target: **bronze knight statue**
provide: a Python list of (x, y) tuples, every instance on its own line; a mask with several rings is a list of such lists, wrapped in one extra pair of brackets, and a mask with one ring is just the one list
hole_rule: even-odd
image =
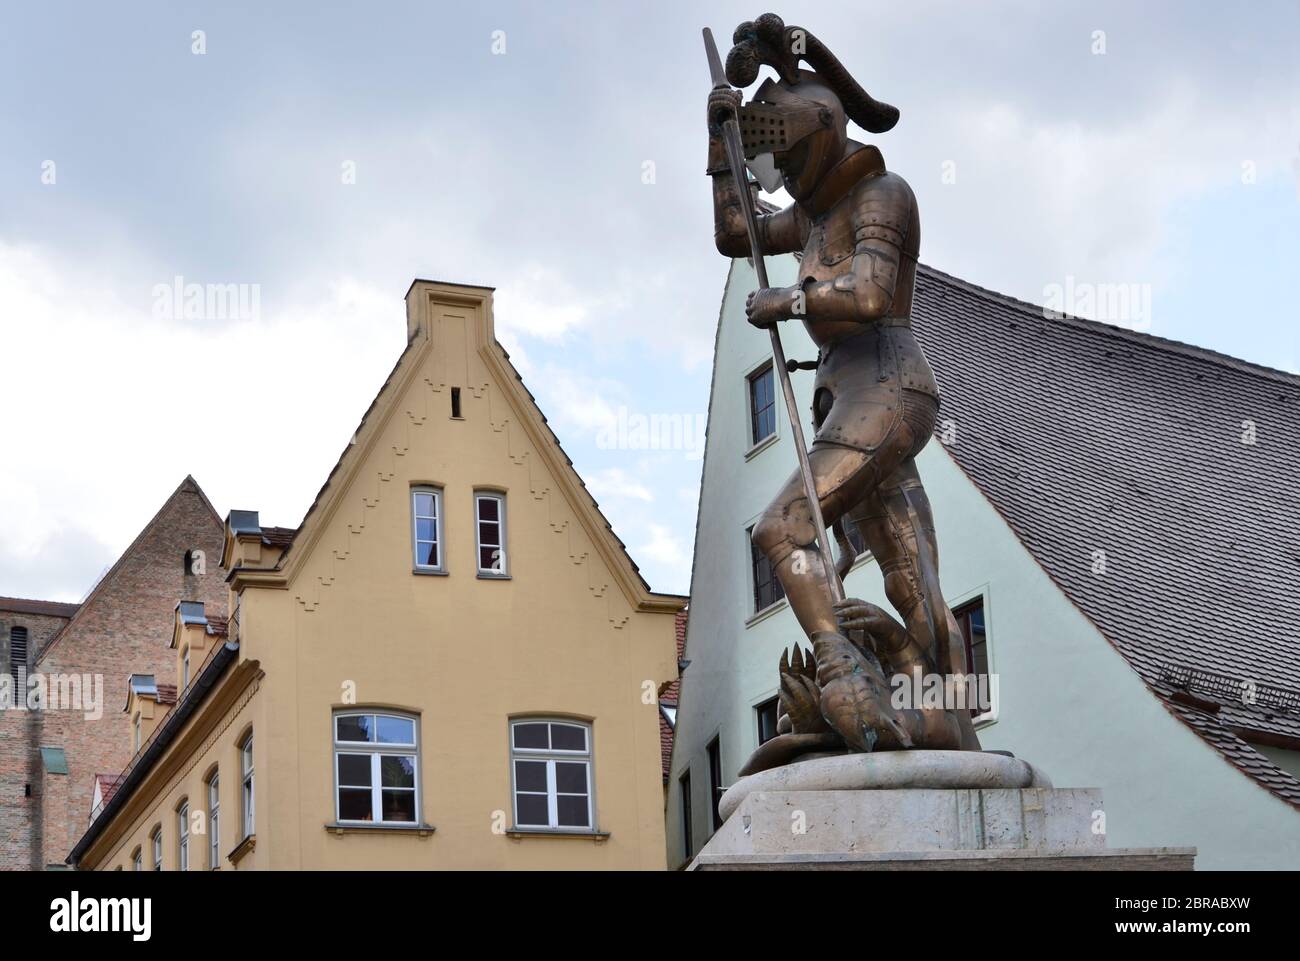
[[(920, 235), (916, 198), (904, 178), (888, 170), (878, 148), (848, 139), (847, 119), (876, 134), (892, 129), (899, 111), (870, 97), (816, 37), (770, 13), (737, 28), (725, 67), (725, 80), (742, 89), (755, 81), (763, 64), (776, 70), (745, 105), (739, 91), (720, 81), (708, 98), (708, 171), (713, 183), (716, 247), (725, 257), (751, 257), (751, 241), (764, 255), (801, 252), (799, 282), (788, 288), (761, 287), (750, 295), (746, 309), (749, 322), (762, 328), (800, 317), (818, 350), (812, 414), (816, 432), (806, 461), (826, 525), (833, 525), (844, 550), (844, 523), (855, 524), (883, 572), (885, 590), (902, 623), (872, 603), (842, 598), (839, 577), (825, 551), (805, 477), (797, 470), (771, 503), (753, 531), (754, 541), (770, 560), (799, 623), (812, 641), (812, 656), (782, 657), (779, 735), (760, 747), (741, 773), (750, 773), (812, 753), (920, 748), (980, 750), (968, 710), (891, 704), (891, 675), (936, 674), (960, 687), (967, 670), (961, 632), (941, 593), (933, 518), (914, 460), (934, 432), (939, 401), (936, 380), (911, 328), (910, 318)], [(753, 212), (747, 177), (743, 196), (723, 134), (729, 122), (738, 133), (745, 162), (770, 178), (772, 166), (795, 203), (774, 213)]]

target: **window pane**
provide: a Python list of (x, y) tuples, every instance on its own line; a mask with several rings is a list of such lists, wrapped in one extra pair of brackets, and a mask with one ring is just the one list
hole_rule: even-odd
[(381, 715), (377, 716), (377, 741), (383, 743), (415, 744), (415, 725), (413, 719), (392, 716)]
[(556, 762), (556, 790), (561, 793), (582, 794), (587, 794), (587, 764), (580, 762)]
[(546, 761), (515, 761), (515, 782), (516, 790), (543, 792), (547, 791)]
[(432, 541), (436, 540), (436, 521), (433, 519), (427, 519), (421, 518), (416, 520), (416, 535), (418, 540), (425, 541)]
[(372, 820), (372, 805), (370, 789), (339, 789), (339, 816), (341, 820), (368, 821)]
[(500, 548), (496, 546), (487, 546), (479, 548), (479, 569), (485, 571), (499, 572), (502, 569)]
[(750, 389), (751, 442), (755, 444), (775, 432), (775, 402), (773, 370), (770, 366), (763, 371), (752, 376), (749, 381)]
[(494, 521), (499, 519), (499, 504), (497, 500), (488, 498), (478, 499), (479, 515), (480, 520)]
[(524, 723), (513, 725), (514, 743), (515, 748), (536, 749), (545, 749), (549, 747), (548, 732), (548, 725), (544, 723)]
[(552, 724), (552, 747), (557, 750), (569, 750), (586, 751), (586, 728), (565, 724)]
[(336, 719), (337, 741), (366, 742), (373, 740), (373, 717), (368, 715), (351, 715), (349, 716), (341, 716)]
[(437, 543), (421, 542), (417, 544), (416, 556), (418, 565), (434, 567), (439, 567)]
[(558, 796), (557, 801), (557, 817), (559, 826), (568, 827), (589, 827), (587, 796)]
[(517, 798), (517, 816), (519, 825), (536, 826), (549, 826), (547, 797), (543, 795), (519, 794)]
[(426, 517), (435, 516), (434, 495), (430, 493), (418, 492), (414, 495), (415, 511), (416, 516), (421, 516)]
[(387, 821), (394, 821), (411, 822), (415, 821), (415, 791), (387, 790), (382, 790), (382, 820)]
[(499, 525), (493, 522), (480, 522), (478, 526), (479, 530), (479, 544), (485, 546), (499, 546), (500, 542), (499, 537)]
[(415, 761), (413, 756), (386, 755), (380, 757), (381, 781), (381, 787), (415, 787), (414, 773), (415, 769)]
[(338, 776), (340, 785), (357, 786), (370, 786), (372, 781), (371, 755), (341, 754), (338, 757)]
[(784, 590), (767, 557), (751, 540), (751, 554), (753, 577), (755, 612), (762, 610), (784, 597)]

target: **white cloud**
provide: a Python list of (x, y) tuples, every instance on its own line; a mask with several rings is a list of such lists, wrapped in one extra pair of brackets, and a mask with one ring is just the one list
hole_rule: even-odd
[(630, 499), (650, 502), (654, 500), (654, 495), (644, 484), (630, 476), (625, 470), (616, 467), (594, 471), (585, 478), (587, 488), (598, 498), (615, 498)]
[(94, 563), (73, 563), (66, 572), (49, 571), (48, 594), (80, 596), (85, 586), (79, 582), (125, 547), (187, 473), (193, 473), (220, 511), (233, 507), (260, 508), (269, 523), (296, 524), (400, 352), (405, 332), (401, 301), (348, 278), (292, 294), (293, 307), (263, 311), (259, 321), (164, 321), (153, 318), (147, 303), (128, 304), (114, 290), (84, 283), (81, 274), (40, 249), (0, 243), (0, 334), (7, 363), (0, 387), (6, 445), (17, 454), (0, 482), (0, 575), (8, 578), (25, 564), (35, 563), (76, 532), (95, 556)]
[(521, 333), (547, 340), (557, 340), (586, 324), (592, 312), (593, 304), (566, 282), (562, 275), (534, 263), (512, 274), (511, 286), (496, 291), (494, 299), (494, 316), (497, 329), (509, 333)]
[(652, 523), (647, 525), (649, 538), (633, 550), (633, 558), (645, 557), (663, 567), (689, 568), (690, 555), (678, 537), (667, 527)]

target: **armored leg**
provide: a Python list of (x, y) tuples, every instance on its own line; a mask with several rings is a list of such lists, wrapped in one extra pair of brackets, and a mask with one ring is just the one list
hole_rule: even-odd
[[(880, 419), (880, 429), (867, 431), (883, 438), (872, 450), (816, 441), (808, 457), (825, 522), (830, 526), (871, 494), (928, 441), (934, 418), (933, 400), (917, 396), (910, 399), (903, 416), (897, 417), (894, 409), (881, 405), (863, 414)], [(816, 534), (800, 474), (794, 472), (753, 530), (753, 540), (771, 561), (793, 611), (807, 635), (838, 630), (826, 583), (826, 565), (832, 563), (817, 548)]]
[[(938, 552), (932, 511), (913, 458), (909, 457), (879, 486), (867, 492), (850, 513), (882, 570), (887, 598), (903, 619), (904, 626), (928, 651), (938, 673), (948, 676), (968, 674), (962, 633), (943, 596), (938, 579)], [(967, 711), (956, 711), (961, 728), (963, 749), (980, 749)]]

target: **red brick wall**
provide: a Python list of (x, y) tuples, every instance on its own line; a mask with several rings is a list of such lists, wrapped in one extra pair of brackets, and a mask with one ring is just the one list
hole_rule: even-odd
[[(91, 721), (81, 711), (39, 711), (36, 746), (61, 746), (65, 752), (70, 773), (33, 778), (33, 810), (36, 827), (25, 864), (20, 864), (22, 844), (0, 850), (0, 866), (39, 868), (62, 862), (88, 826), (95, 773), (119, 773), (129, 761), (132, 753), (130, 722), (124, 712), (129, 674), (154, 674), (161, 683), (174, 683), (176, 653), (169, 648), (176, 604), (181, 600), (202, 600), (210, 613), (225, 615), (226, 586), (219, 566), (224, 528), (196, 486), (187, 480), (92, 595), (58, 640), (42, 654), (36, 669), (46, 674), (73, 673), (103, 676), (103, 715)], [(202, 576), (186, 575), (183, 562), (187, 549), (203, 549), (207, 559), (207, 573)]]
[[(0, 870), (25, 869), (40, 855), (35, 826), (39, 821), (40, 782), (39, 719), (34, 713), (16, 710), (0, 710)], [(28, 670), (32, 669), (38, 653), (67, 622), (67, 618), (7, 611), (0, 607), (0, 672), (9, 670), (9, 637), (11, 627), (26, 627), (28, 631)], [(22, 691), (14, 690), (15, 698), (23, 696)]]

